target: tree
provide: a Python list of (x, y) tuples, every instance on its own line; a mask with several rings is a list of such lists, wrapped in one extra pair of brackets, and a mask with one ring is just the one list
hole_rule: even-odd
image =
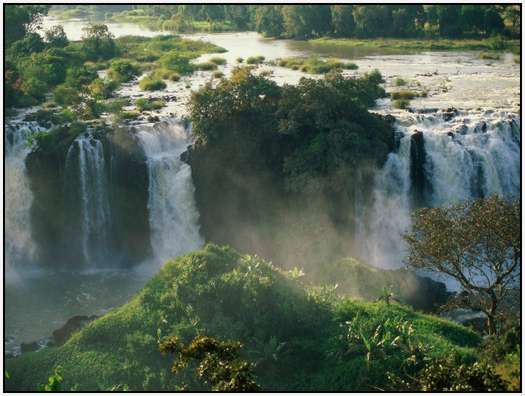
[(15, 41), (22, 39), (26, 33), (34, 29), (39, 23), (42, 17), (47, 14), (50, 6), (46, 5), (22, 5), (6, 4), (4, 8), (5, 13), (4, 18), (5, 23), (4, 25), (6, 48)]
[(210, 384), (213, 391), (217, 391), (226, 392), (230, 391), (237, 392), (252, 392), (260, 390), (259, 385), (254, 381), (253, 365), (239, 358), (239, 352), (242, 346), (239, 342), (227, 342), (219, 341), (211, 337), (203, 336), (198, 336), (194, 338), (190, 344), (186, 347), (177, 337), (171, 336), (159, 344), (160, 351), (164, 353), (168, 352), (176, 354), (176, 359), (173, 364), (172, 368), (172, 372), (176, 373), (187, 366), (192, 360), (196, 360), (198, 364), (196, 371), (197, 376), (206, 383)]
[(107, 60), (117, 55), (117, 47), (113, 36), (106, 25), (102, 24), (95, 24), (87, 27), (83, 28), (85, 34), (83, 38), (83, 49), (85, 52), (88, 59), (96, 61), (102, 59)]
[(285, 33), (287, 37), (299, 39), (306, 39), (312, 37), (320, 36), (329, 33), (331, 29), (331, 13), (329, 5), (287, 5), (282, 7), (282, 12), (284, 23)]
[(417, 211), (413, 216), (413, 231), (404, 235), (409, 247), (408, 264), (417, 269), (423, 269), (447, 275), (459, 282), (463, 291), (450, 301), (449, 307), (461, 307), (483, 312), (487, 318), (487, 329), (490, 335), (497, 332), (497, 320), (502, 318), (507, 308), (506, 303), (512, 289), (519, 287), (519, 278), (521, 271), (520, 214), (520, 201), (508, 202), (494, 195), (494, 197), (462, 203), (446, 208), (427, 208)]
[(69, 42), (62, 26), (58, 25), (53, 27), (46, 31), (45, 35), (45, 39), (49, 46), (62, 48), (67, 46)]
[(257, 32), (261, 33), (266, 36), (273, 37), (280, 37), (284, 32), (284, 22), (280, 6), (275, 6), (266, 5), (262, 6), (258, 6), (256, 11), (255, 18), (255, 23)]
[(343, 37), (350, 37), (354, 33), (354, 29), (355, 25), (354, 18), (352, 12), (352, 5), (332, 5), (331, 8), (332, 28), (334, 36)]

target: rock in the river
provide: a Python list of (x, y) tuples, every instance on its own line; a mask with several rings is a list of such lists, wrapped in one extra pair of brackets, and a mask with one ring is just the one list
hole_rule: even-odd
[(58, 329), (53, 332), (53, 338), (57, 346), (59, 346), (63, 344), (70, 338), (72, 334), (78, 331), (86, 325), (98, 317), (95, 315), (90, 316), (82, 315), (77, 315), (69, 319), (62, 327)]
[(37, 351), (40, 347), (37, 341), (33, 341), (35, 342), (21, 343), (21, 353), (23, 354), (29, 352)]

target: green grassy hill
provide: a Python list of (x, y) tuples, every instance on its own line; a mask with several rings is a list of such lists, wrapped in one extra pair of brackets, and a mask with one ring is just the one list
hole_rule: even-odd
[[(456, 350), (465, 361), (473, 361), (480, 338), (470, 330), (439, 318), (414, 312), (409, 308), (395, 304), (357, 302), (336, 296), (331, 288), (306, 289), (293, 272), (284, 272), (255, 256), (241, 255), (229, 248), (209, 244), (202, 250), (168, 261), (158, 274), (128, 303), (96, 320), (74, 335), (62, 346), (26, 354), (7, 361), (8, 378), (5, 385), (8, 390), (33, 391), (51, 375), (57, 366), (62, 366), (63, 390), (74, 389), (84, 391), (119, 389), (142, 390), (174, 390), (177, 384), (186, 383), (190, 390), (207, 389), (194, 378), (190, 369), (174, 375), (169, 371), (173, 356), (162, 356), (158, 349), (158, 341), (169, 335), (177, 335), (186, 343), (199, 333), (223, 340), (237, 340), (243, 342), (243, 358), (256, 364), (256, 379), (264, 390), (335, 390), (343, 391), (372, 390), (385, 385), (387, 370), (398, 374), (410, 355), (404, 344), (425, 346), (427, 355), (433, 357), (445, 356)], [(375, 332), (388, 342), (388, 348), (375, 349), (367, 355), (366, 345), (372, 343)], [(359, 341), (362, 335), (368, 342)]]

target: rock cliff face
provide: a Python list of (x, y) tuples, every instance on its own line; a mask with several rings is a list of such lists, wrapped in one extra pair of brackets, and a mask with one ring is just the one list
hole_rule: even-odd
[[(78, 161), (67, 169), (66, 163), (68, 152), (76, 137), (65, 134), (51, 150), (36, 149), (28, 155), (26, 161), (31, 190), (34, 198), (31, 209), (31, 225), (32, 235), (37, 247), (39, 261), (44, 265), (55, 268), (76, 266), (81, 261), (82, 239), (82, 200), (88, 198), (82, 195), (81, 180), (81, 172)], [(108, 249), (105, 266), (128, 266), (140, 262), (151, 254), (147, 202), (148, 204), (148, 176), (144, 153), (133, 133), (127, 129), (117, 129), (102, 133), (93, 133), (92, 138), (103, 144), (104, 177), (107, 187), (111, 220), (108, 232)], [(96, 168), (97, 164), (89, 164), (89, 158), (85, 163)]]

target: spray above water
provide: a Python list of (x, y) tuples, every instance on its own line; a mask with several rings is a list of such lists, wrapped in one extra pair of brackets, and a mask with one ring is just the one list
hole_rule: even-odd
[[(497, 195), (510, 199), (518, 197), (520, 190), (520, 120), (506, 113), (498, 114), (477, 115), (470, 113), (467, 118), (459, 114), (451, 120), (439, 115), (419, 115), (406, 126), (398, 125), (398, 131), (402, 134), (397, 151), (390, 154), (385, 164), (375, 178), (372, 208), (361, 212), (359, 222), (362, 226), (356, 237), (362, 247), (361, 256), (375, 266), (386, 268), (401, 267), (407, 250), (402, 234), (409, 230), (411, 212), (419, 206), (441, 207), (467, 200)], [(417, 147), (412, 146), (418, 143), (411, 137), (422, 132), (423, 158), (416, 158)], [(415, 199), (418, 190), (422, 192), (422, 202)], [(415, 175), (416, 171), (422, 175), (420, 180)]]
[(144, 150), (147, 160), (149, 183), (148, 189), (149, 193), (148, 207), (151, 232), (151, 242), (155, 258), (162, 262), (174, 256), (199, 248), (204, 243), (199, 231), (199, 216), (194, 199), (194, 189), (190, 166), (179, 158), (189, 145), (188, 132), (180, 123), (172, 120), (163, 122), (152, 126), (143, 126), (137, 134)]

